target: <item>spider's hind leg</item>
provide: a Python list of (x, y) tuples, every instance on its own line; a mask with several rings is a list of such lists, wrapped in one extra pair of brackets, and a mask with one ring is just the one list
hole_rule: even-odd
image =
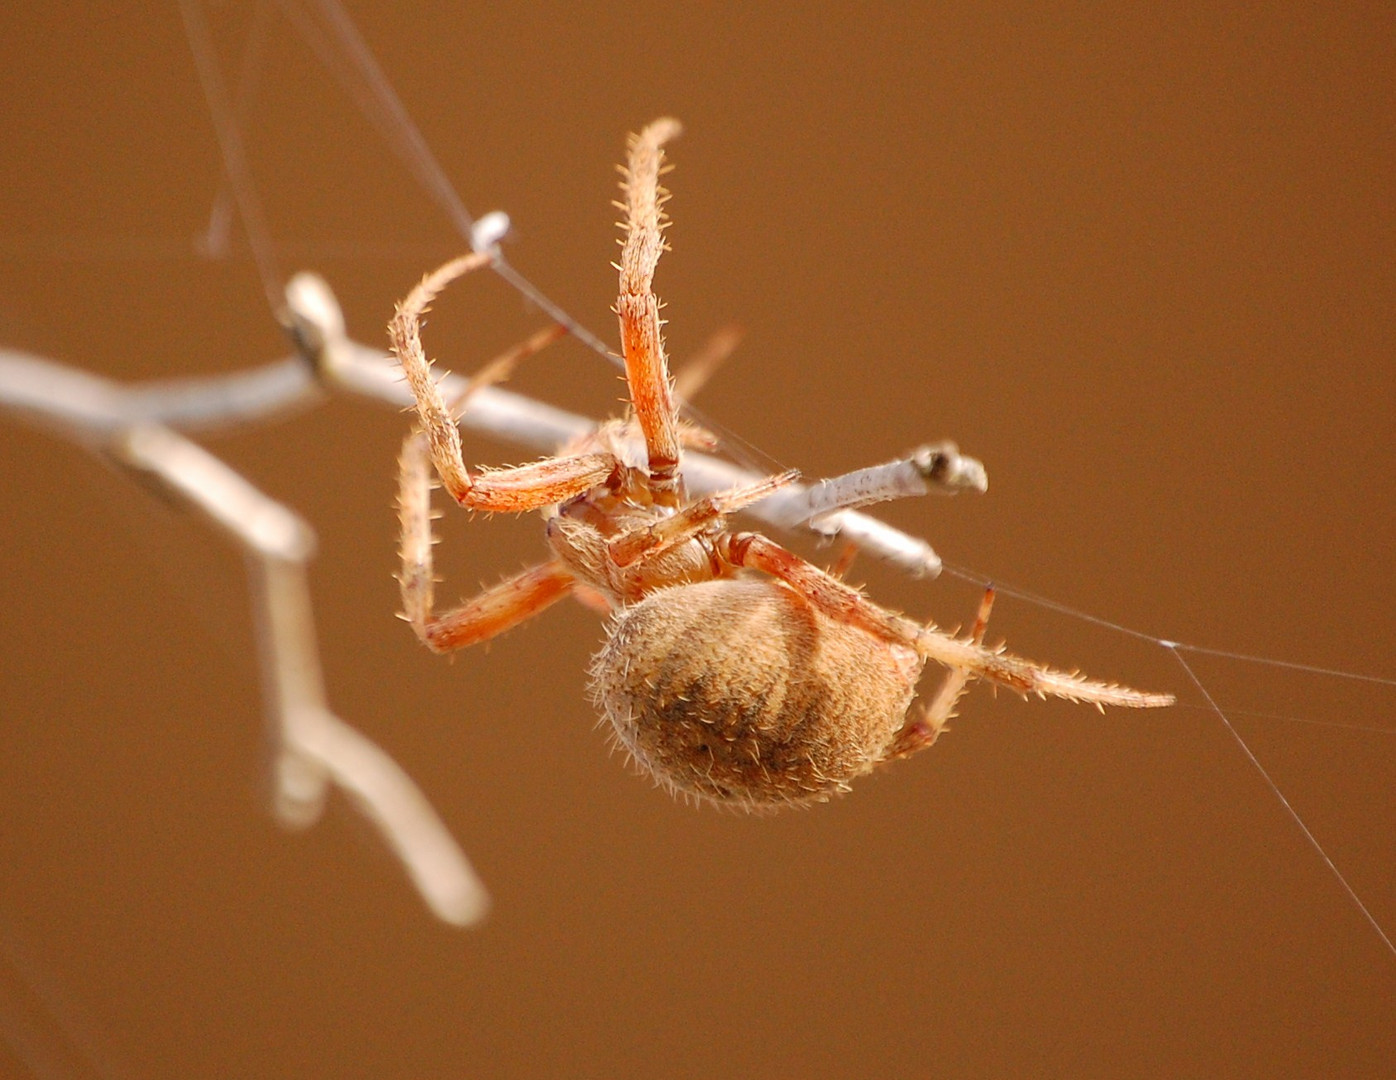
[(914, 649), (920, 656), (953, 669), (961, 669), (1023, 694), (1056, 697), (1103, 706), (1146, 708), (1169, 706), (1176, 700), (1171, 694), (1143, 692), (1051, 668), (924, 626), (879, 605), (759, 533), (740, 533), (721, 536), (718, 551), (732, 566), (759, 569), (785, 582), (826, 615)]
[[(934, 697), (915, 711), (915, 719), (909, 718), (888, 749), (886, 759), (902, 758), (933, 745), (955, 714), (955, 707), (967, 689), (972, 674), (964, 668), (950, 668), (946, 673)], [(981, 645), (994, 600), (994, 589), (987, 589), (981, 601), (969, 639), (977, 645)]]

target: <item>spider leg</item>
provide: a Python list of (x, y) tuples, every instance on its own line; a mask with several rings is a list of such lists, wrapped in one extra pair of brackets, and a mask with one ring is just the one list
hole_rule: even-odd
[(696, 500), (674, 514), (650, 524), (633, 528), (613, 538), (608, 544), (608, 556), (616, 566), (623, 567), (666, 551), (700, 533), (715, 521), (766, 497), (797, 479), (798, 472), (788, 471), (745, 486), (731, 489)]
[(415, 574), (401, 577), (405, 615), (424, 644), (435, 653), (447, 653), (488, 640), (533, 617), (569, 592), (575, 580), (557, 561), (550, 561), (532, 567), (483, 591), (451, 611), (439, 615), (432, 613), (430, 579), (424, 589), (422, 579)]
[(405, 617), (424, 644), (436, 653), (448, 652), (487, 640), (530, 618), (567, 594), (573, 586), (574, 578), (556, 560), (536, 565), (482, 592), (469, 601), (444, 614), (435, 614), (430, 497), (431, 477), (427, 443), (419, 432), (406, 439), (400, 460), (399, 514), (402, 531), (400, 585)]
[(604, 592), (592, 586), (577, 582), (573, 585), (572, 596), (579, 604), (602, 616), (608, 616), (614, 613), (616, 609), (614, 605)]
[(690, 402), (711, 377), (730, 357), (740, 342), (744, 331), (737, 325), (728, 325), (712, 334), (701, 350), (690, 358), (674, 373), (674, 393), (683, 402)]
[(760, 569), (784, 581), (825, 614), (911, 648), (925, 658), (951, 668), (958, 668), (1023, 694), (1037, 694), (1093, 703), (1099, 706), (1160, 707), (1174, 703), (1173, 695), (1141, 692), (1043, 666), (967, 640), (958, 639), (931, 626), (924, 626), (883, 608), (855, 590), (758, 533), (725, 534), (719, 541), (719, 553), (734, 566)]
[[(394, 349), (415, 398), (419, 420), (431, 449), (431, 457), (443, 485), (456, 501), (467, 508), (488, 511), (523, 512), (567, 500), (607, 480), (619, 465), (613, 454), (597, 452), (550, 458), (531, 464), (472, 476), (465, 466), (459, 430), (434, 378), (420, 338), (420, 320), (434, 298), (454, 279), (489, 264), (492, 254), (485, 252), (463, 256), (449, 262), (425, 277), (398, 306), (388, 328)], [(486, 379), (502, 377), (497, 373), (488, 373)]]
[(615, 309), (619, 322), (624, 361), (631, 398), (646, 443), (651, 489), (660, 505), (675, 506), (680, 502), (679, 442), (675, 401), (662, 342), (659, 301), (652, 291), (653, 276), (664, 247), (663, 229), (668, 220), (661, 210), (669, 195), (657, 185), (662, 170), (664, 144), (681, 131), (679, 123), (666, 117), (655, 121), (630, 140), (628, 164), (623, 170), (625, 233), (619, 267), (619, 293)]
[[(908, 719), (889, 747), (886, 755), (887, 759), (902, 758), (933, 745), (955, 714), (954, 709), (968, 687), (970, 674), (965, 668), (953, 667), (948, 669), (936, 694), (928, 703), (919, 708), (915, 719)], [(983, 596), (969, 639), (976, 645), (981, 644), (994, 600), (994, 591), (990, 587)]]
[(842, 547), (835, 562), (828, 571), (831, 577), (842, 580), (851, 568), (859, 553), (859, 546), (852, 542), (846, 542)]
[(553, 324), (543, 328), (494, 359), (470, 377), (465, 386), (446, 401), (450, 415), (458, 420), (470, 399), (481, 389), (507, 380), (519, 363), (565, 335), (568, 330), (560, 324)]

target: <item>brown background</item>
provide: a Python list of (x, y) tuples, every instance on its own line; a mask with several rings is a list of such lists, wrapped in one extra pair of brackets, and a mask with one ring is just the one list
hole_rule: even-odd
[[(421, 781), (490, 884), (497, 906), (487, 926), (460, 934), (430, 921), (370, 832), (342, 805), (307, 835), (283, 835), (259, 808), (260, 705), (240, 559), (197, 522), (170, 512), (78, 451), (26, 428), (0, 422), (5, 564), (0, 630), (0, 1033), (0, 1071), (47, 1076), (1386, 1076), (1396, 1050), (1396, 963), (1165, 650), (1027, 602), (1003, 599), (993, 628), (1022, 653), (1183, 697), (1171, 712), (1120, 715), (974, 692), (949, 738), (834, 805), (766, 820), (677, 805), (610, 759), (584, 696), (583, 668), (600, 635), (594, 616), (572, 605), (452, 664), (429, 657), (394, 619), (392, 461), (403, 419), (345, 399), (291, 422), (216, 441), (215, 450), (316, 524), (323, 545), (314, 580), (332, 700)], [(519, 227), (512, 259), (566, 307), (612, 338), (613, 172), (625, 132), (666, 111), (689, 127), (674, 151), (673, 251), (659, 271), (677, 357), (730, 319), (749, 328), (741, 354), (703, 394), (707, 413), (809, 475), (836, 472), (948, 435), (989, 464), (989, 496), (895, 505), (886, 517), (931, 539), (950, 561), (1153, 635), (1309, 664), (1394, 676), (1391, 508), (1396, 22), (1390, 4), (1278, 5), (1230, 13), (1120, 16), (1113, 5), (1032, 7), (951, 3), (875, 11), (597, 4), (582, 18), (541, 7), (452, 3), (350, 6), (352, 14), (472, 209), (507, 208)], [(284, 353), (243, 247), (220, 263), (191, 254), (219, 185), (219, 161), (175, 10), (9, 3), (0, 17), (2, 340), (124, 379), (236, 368)], [(275, 21), (248, 126), (255, 171), (288, 269), (311, 265), (331, 278), (358, 337), (377, 342), (394, 298), (459, 241), (282, 21)], [(1384, 926), (1396, 928), (1393, 687), (1201, 658), (1197, 670)], [(474, 281), (443, 305), (432, 327), (434, 352), (466, 369), (540, 321), (497, 281)], [(465, 522), (447, 520), (447, 592), (466, 591), (540, 553), (536, 522)], [(568, 342), (528, 367), (516, 385), (581, 412), (609, 412), (620, 387), (593, 355)], [(865, 561), (858, 571), (881, 599), (955, 624), (974, 610), (975, 590), (960, 582), (910, 583)], [(229, 6), (215, 20), (222, 61), (234, 62), (247, 13)], [(475, 441), (478, 460), (517, 460), (517, 451)]]

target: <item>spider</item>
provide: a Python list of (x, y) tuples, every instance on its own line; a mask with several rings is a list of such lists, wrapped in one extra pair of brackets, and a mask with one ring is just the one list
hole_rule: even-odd
[[(1144, 693), (1045, 667), (981, 644), (992, 595), (987, 595), (969, 635), (957, 637), (894, 612), (759, 533), (728, 531), (725, 517), (793, 481), (789, 472), (698, 499), (686, 496), (680, 450), (702, 437), (680, 421), (661, 339), (661, 318), (651, 283), (664, 245), (663, 146), (681, 130), (673, 119), (659, 119), (628, 141), (617, 313), (633, 417), (606, 423), (552, 457), (523, 466), (471, 472), (464, 463), (458, 425), (434, 378), (420, 339), (420, 317), (448, 283), (492, 259), (488, 250), (459, 258), (430, 273), (398, 306), (389, 328), (393, 345), (416, 401), (418, 426), (405, 442), (400, 462), (401, 590), (406, 619), (427, 647), (440, 654), (487, 640), (540, 612), (570, 592), (603, 599), (611, 613), (604, 644), (591, 663), (592, 699), (636, 765), (670, 790), (702, 801), (755, 810), (824, 801), (876, 767), (933, 744), (972, 677), (984, 678), (1018, 692), (1115, 706), (1154, 707), (1173, 703), (1171, 695)], [(447, 612), (434, 613), (430, 498), (433, 464), (441, 485), (464, 508), (489, 512), (543, 511), (551, 557)], [(916, 685), (928, 660), (950, 669), (930, 703), (913, 710)], [(471, 382), (473, 388), (501, 375), (487, 371)], [(643, 438), (644, 462), (629, 448)]]

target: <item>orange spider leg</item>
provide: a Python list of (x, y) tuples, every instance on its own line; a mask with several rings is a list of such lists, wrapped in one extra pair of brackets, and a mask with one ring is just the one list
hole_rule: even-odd
[(717, 370), (728, 360), (739, 344), (744, 334), (743, 329), (735, 324), (723, 327), (711, 335), (700, 351), (691, 357), (674, 373), (674, 395), (681, 401), (691, 401)]
[(668, 220), (661, 210), (669, 195), (658, 186), (663, 160), (663, 145), (682, 130), (677, 120), (663, 118), (648, 125), (639, 135), (630, 137), (628, 165), (622, 170), (626, 232), (619, 267), (619, 294), (615, 310), (619, 320), (624, 361), (632, 403), (646, 442), (651, 491), (659, 505), (677, 506), (680, 501), (678, 466), (680, 451), (674, 395), (663, 348), (659, 302), (652, 290), (653, 276), (664, 247), (663, 230)]
[(400, 461), (399, 513), (402, 532), (400, 587), (405, 617), (424, 644), (441, 654), (487, 640), (530, 618), (567, 594), (573, 586), (574, 577), (555, 560), (534, 566), (486, 590), (464, 604), (440, 616), (433, 612), (434, 594), (430, 497), (431, 477), (427, 443), (421, 433), (414, 433), (405, 441)]
[(420, 338), (420, 320), (434, 298), (453, 280), (490, 263), (490, 253), (477, 253), (454, 259), (426, 276), (397, 307), (388, 329), (392, 344), (417, 403), (417, 413), (431, 450), (431, 456), (444, 487), (458, 503), (472, 509), (488, 511), (523, 512), (567, 500), (607, 480), (619, 464), (612, 454), (600, 452), (545, 459), (528, 465), (496, 470), (472, 477), (464, 464), (460, 432), (434, 378)]
[(719, 553), (735, 566), (759, 569), (780, 579), (826, 615), (912, 648), (922, 657), (952, 668), (958, 668), (1019, 692), (1094, 703), (1099, 706), (1160, 707), (1174, 703), (1173, 695), (1140, 692), (1039, 665), (917, 623), (877, 605), (862, 594), (758, 533), (724, 535), (719, 544)]
[(422, 642), (435, 653), (447, 653), (488, 640), (531, 618), (567, 594), (573, 586), (573, 578), (557, 561), (550, 561), (530, 568), (483, 591), (451, 611), (438, 615), (431, 613), (431, 589), (420, 589), (421, 577), (404, 575), (402, 590), (406, 616)]
[(567, 327), (555, 323), (541, 329), (491, 361), (470, 377), (464, 389), (454, 395), (446, 404), (452, 417), (458, 419), (470, 398), (482, 388), (506, 381), (521, 362), (567, 334)]
[(608, 554), (614, 565), (625, 567), (641, 559), (662, 553), (702, 532), (713, 522), (764, 498), (798, 479), (798, 472), (792, 470), (771, 476), (746, 486), (730, 489), (692, 502), (676, 513), (651, 524), (633, 528), (613, 538), (608, 544)]
[[(887, 759), (902, 758), (933, 745), (954, 715), (954, 708), (967, 689), (971, 674), (963, 668), (949, 668), (934, 698), (917, 710), (916, 720), (908, 719), (889, 747), (886, 755)], [(995, 595), (994, 590), (989, 588), (982, 599), (969, 638), (976, 646), (982, 643)]]
[(603, 592), (596, 588), (577, 581), (572, 589), (572, 596), (579, 604), (600, 615), (609, 616), (615, 612), (615, 606)]
[(860, 551), (856, 543), (848, 542), (842, 546), (837, 559), (828, 572), (831, 576), (840, 580), (845, 577), (855, 561)]

